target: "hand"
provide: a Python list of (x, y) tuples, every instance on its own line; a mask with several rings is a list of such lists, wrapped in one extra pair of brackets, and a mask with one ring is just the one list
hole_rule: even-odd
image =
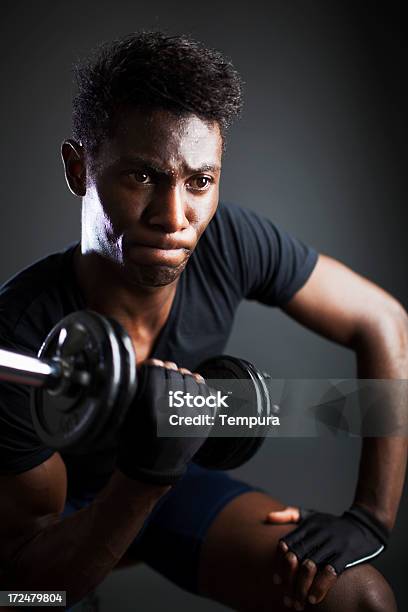
[[(133, 479), (160, 485), (171, 485), (184, 475), (188, 463), (204, 442), (211, 429), (211, 425), (199, 427), (203, 437), (181, 436), (168, 437), (157, 435), (161, 425), (168, 424), (169, 416), (177, 413), (177, 409), (169, 406), (169, 391), (181, 391), (195, 396), (200, 395), (206, 397), (212, 394), (201, 375), (192, 373), (184, 368), (178, 368), (175, 363), (151, 359), (142, 365), (138, 374), (138, 390), (127, 415), (120, 434), (118, 458), (118, 467), (127, 476)], [(183, 405), (182, 416), (197, 416), (197, 409)], [(213, 417), (211, 408), (204, 406), (200, 409), (200, 414)]]
[(321, 603), (336, 581), (338, 576), (346, 569), (375, 557), (383, 551), (387, 543), (389, 532), (370, 512), (359, 506), (354, 505), (340, 517), (324, 513), (292, 507), (287, 507), (284, 511), (271, 512), (267, 517), (267, 522), (276, 523), (298, 522), (299, 526), (279, 541), (277, 575), (274, 579), (275, 585), (281, 581), (286, 594), (284, 601), (289, 607), (293, 604), (295, 610), (303, 610), (307, 600), (311, 604)]

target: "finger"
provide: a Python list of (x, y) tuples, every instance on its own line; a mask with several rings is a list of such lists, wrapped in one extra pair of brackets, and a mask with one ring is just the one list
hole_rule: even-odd
[(300, 515), (300, 511), (298, 507), (293, 507), (289, 506), (285, 508), (286, 509), (271, 512), (267, 514), (266, 521), (268, 523), (278, 523), (282, 524), (283, 523), (298, 522)]
[(287, 594), (293, 595), (293, 588), (295, 577), (297, 573), (299, 565), (298, 560), (296, 556), (292, 551), (288, 551), (283, 557), (280, 563), (279, 562), (278, 573), (282, 580), (282, 586)]
[(186, 368), (182, 367), (178, 368), (178, 369), (181, 374), (187, 374), (191, 375), (192, 374), (191, 371)]
[(293, 595), (293, 590), (294, 582), (298, 568), (298, 561), (296, 556), (293, 552), (289, 551), (284, 556), (280, 564), (280, 569), (277, 570), (282, 578), (282, 586), (284, 595), (283, 598), (283, 602), (285, 606), (291, 608), (293, 605), (294, 598)]
[(197, 381), (195, 382), (201, 383), (205, 382), (204, 378), (198, 373), (192, 373), (189, 369), (182, 367), (178, 369), (180, 373), (181, 373), (185, 375), (190, 375)]
[(197, 373), (192, 373), (192, 375), (198, 383), (205, 383), (205, 380), (201, 374)]
[[(327, 537), (324, 530), (319, 529), (316, 525), (311, 525), (306, 522), (301, 521), (298, 526), (294, 530), (287, 534), (282, 539), (288, 547), (288, 549), (293, 551), (301, 562), (304, 558), (310, 558), (318, 564), (325, 561), (330, 561), (331, 559), (327, 557)], [(315, 558), (316, 550), (317, 552), (325, 555), (318, 558)]]
[(170, 361), (164, 361), (163, 363), (164, 365), (167, 369), (178, 370), (178, 366), (174, 362)]
[[(294, 605), (295, 609), (301, 609), (300, 606), (305, 606), (310, 588), (317, 573), (317, 566), (311, 559), (305, 559), (299, 566), (297, 574), (295, 578), (293, 587), (294, 601)], [(295, 603), (299, 604), (297, 607)]]
[(143, 365), (151, 365), (164, 367), (164, 362), (161, 360), (154, 358), (150, 358), (142, 362)]
[(339, 577), (334, 569), (331, 565), (326, 565), (317, 573), (309, 590), (308, 599), (309, 603), (314, 604), (320, 603), (326, 596), (329, 590), (333, 587)]
[(282, 538), (278, 543), (277, 548), (276, 562), (275, 571), (272, 577), (273, 583), (276, 585), (281, 585), (283, 580), (282, 575), (284, 570), (284, 566), (285, 554), (289, 551), (288, 547)]

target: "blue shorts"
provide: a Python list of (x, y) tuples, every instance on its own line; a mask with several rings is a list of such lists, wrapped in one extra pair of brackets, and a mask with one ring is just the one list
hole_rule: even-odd
[[(224, 472), (204, 469), (194, 464), (190, 464), (186, 475), (164, 496), (160, 500), (146, 520), (141, 530), (128, 550), (129, 554), (141, 560), (179, 586), (193, 593), (198, 593), (198, 571), (200, 550), (208, 529), (213, 521), (226, 504), (239, 495), (251, 491), (260, 490), (231, 477)], [(69, 498), (65, 507), (64, 516), (77, 511), (89, 504), (95, 495), (90, 494), (80, 499)]]

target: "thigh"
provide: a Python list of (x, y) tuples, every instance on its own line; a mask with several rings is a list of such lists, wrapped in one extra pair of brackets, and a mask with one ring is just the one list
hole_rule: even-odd
[(223, 510), (235, 499), (255, 490), (252, 486), (231, 477), (224, 472), (204, 469), (191, 463), (185, 477), (177, 483), (170, 492), (161, 499), (145, 523), (144, 527), (127, 552), (127, 557), (141, 560), (182, 588), (198, 594), (198, 571), (203, 543), (211, 526)]
[(231, 501), (217, 517), (209, 529), (201, 550), (199, 569), (198, 591), (202, 595), (209, 597), (237, 610), (247, 610), (256, 609), (254, 605), (258, 595), (261, 599), (264, 592), (270, 592), (270, 610), (282, 611), (282, 592), (280, 588), (273, 585), (272, 576), (275, 571), (277, 546), (280, 538), (295, 528), (295, 525), (273, 525), (265, 522), (268, 512), (285, 508), (284, 504), (262, 492), (250, 491)]
[[(118, 565), (122, 567), (142, 560), (167, 578), (181, 587), (194, 593), (198, 593), (198, 571), (201, 549), (209, 528), (220, 513), (233, 499), (257, 489), (252, 486), (231, 477), (226, 472), (204, 469), (192, 463), (188, 467), (187, 474), (161, 499), (147, 518), (142, 528)], [(91, 503), (97, 492), (89, 491), (68, 499), (63, 514), (63, 518), (80, 510)]]
[[(284, 507), (282, 503), (261, 492), (252, 491), (244, 494), (231, 501), (216, 518), (209, 529), (201, 549), (199, 569), (198, 592), (203, 595), (241, 612), (283, 612), (289, 610), (283, 603), (284, 592), (281, 586), (274, 585), (272, 577), (276, 570), (276, 552), (279, 539), (289, 532), (296, 528), (296, 524), (277, 525), (264, 522), (269, 511), (280, 509)], [(305, 610), (320, 610), (324, 612), (351, 612), (359, 610), (392, 612), (396, 610), (394, 597), (391, 589), (381, 574), (369, 564), (362, 564), (350, 569), (341, 574), (323, 601), (317, 605), (306, 605)]]

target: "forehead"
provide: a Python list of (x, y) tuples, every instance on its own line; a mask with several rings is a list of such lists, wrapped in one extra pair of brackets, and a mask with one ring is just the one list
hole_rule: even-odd
[(114, 163), (119, 159), (125, 157), (140, 157), (147, 158), (160, 167), (176, 171), (178, 167), (185, 165), (195, 169), (205, 165), (220, 165), (222, 150), (222, 139), (219, 127), (216, 122), (210, 123), (205, 122), (195, 115), (188, 115), (179, 117), (167, 111), (159, 110), (147, 112), (137, 109), (127, 109), (121, 113), (117, 121), (114, 135), (103, 147), (103, 156), (106, 161)]

